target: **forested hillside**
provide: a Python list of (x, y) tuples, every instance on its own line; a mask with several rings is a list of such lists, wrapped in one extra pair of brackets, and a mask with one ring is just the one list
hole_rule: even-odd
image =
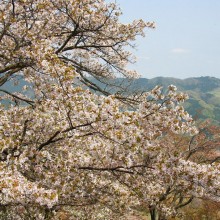
[[(92, 80), (97, 84), (104, 90), (110, 93), (113, 93), (121, 90), (125, 92), (137, 92), (148, 91), (159, 85), (163, 86), (164, 90), (171, 84), (177, 86), (179, 91), (185, 92), (189, 95), (189, 99), (186, 101), (185, 106), (186, 110), (196, 119), (212, 119), (216, 123), (220, 124), (220, 79), (213, 77), (204, 77), (181, 79), (165, 77), (158, 77), (150, 79), (142, 78), (131, 80), (119, 78), (112, 80), (107, 80), (109, 85), (110, 86), (106, 86), (106, 79), (104, 84), (94, 79)], [(25, 84), (24, 81), (20, 81), (20, 85), (15, 87), (13, 83), (9, 83), (5, 84), (2, 88), (12, 92), (16, 90), (20, 92)], [(28, 93), (32, 96), (30, 91), (26, 91), (26, 95)]]
[[(194, 117), (197, 119), (205, 119), (209, 118), (218, 123), (220, 122), (220, 79), (212, 77), (204, 77), (181, 79), (165, 77), (158, 77), (150, 79), (141, 78), (130, 81), (126, 79), (117, 79), (109, 81), (110, 87), (102, 86), (103, 84), (99, 84), (102, 88), (108, 90), (106, 91), (118, 90), (122, 87), (129, 88), (134, 92), (148, 91), (153, 88), (157, 85), (163, 86), (164, 90), (171, 84), (176, 85), (179, 91), (186, 92), (189, 96), (189, 100), (186, 101), (185, 106), (186, 110)], [(111, 86), (117, 84), (119, 88)]]

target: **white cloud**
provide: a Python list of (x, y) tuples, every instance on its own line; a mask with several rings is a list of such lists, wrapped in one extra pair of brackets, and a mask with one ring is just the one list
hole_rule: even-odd
[(184, 54), (189, 52), (189, 50), (188, 49), (180, 48), (175, 48), (171, 50), (172, 53), (179, 54)]

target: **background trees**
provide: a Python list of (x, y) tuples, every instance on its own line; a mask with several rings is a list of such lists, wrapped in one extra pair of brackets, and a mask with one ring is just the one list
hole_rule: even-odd
[[(0, 114), (0, 139), (1, 154), (0, 201), (3, 219), (51, 219), (61, 215), (78, 219), (106, 219), (123, 217), (125, 212), (132, 212), (133, 208), (139, 204), (144, 204), (150, 211), (154, 220), (158, 211), (163, 217), (177, 214), (176, 206), (169, 203), (169, 195), (175, 190), (184, 191), (186, 197), (196, 196), (207, 197), (213, 200), (219, 200), (219, 166), (216, 162), (211, 165), (202, 165), (188, 160), (176, 150), (174, 143), (164, 141), (172, 134), (196, 134), (197, 130), (194, 126), (192, 119), (180, 104), (188, 96), (176, 92), (175, 86), (169, 86), (167, 93), (163, 94), (159, 86), (148, 92), (137, 96), (124, 98), (121, 94), (109, 94), (92, 82), (88, 76), (101, 80), (106, 77), (114, 77), (120, 74), (126, 77), (137, 77), (138, 73), (125, 69), (132, 55), (124, 49), (139, 35), (144, 35), (143, 31), (144, 27), (154, 27), (154, 23), (144, 22), (139, 20), (127, 25), (122, 24), (117, 20), (121, 12), (114, 3), (107, 4), (101, 0), (44, 1), (20, 0), (16, 1), (2, 1), (0, 8), (0, 49), (0, 86), (4, 85), (7, 81), (14, 81), (15, 84), (22, 80), (27, 81), (21, 93), (13, 93), (1, 88), (3, 102), (9, 99), (15, 104), (6, 107), (1, 103)], [(106, 96), (94, 94), (81, 86), (75, 86), (79, 81), (96, 91), (100, 91)], [(28, 88), (31, 93), (27, 93)]]

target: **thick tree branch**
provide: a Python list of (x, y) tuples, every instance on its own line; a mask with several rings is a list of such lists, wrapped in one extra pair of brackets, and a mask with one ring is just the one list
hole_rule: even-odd
[(55, 140), (56, 137), (60, 134), (68, 132), (72, 130), (73, 130), (83, 127), (89, 126), (94, 122), (90, 122), (88, 123), (72, 127), (70, 127), (62, 131), (57, 131), (45, 142), (39, 145), (37, 149), (39, 150), (37, 151), (40, 151), (46, 146), (50, 144), (56, 142), (54, 141), (59, 141), (60, 139)]
[[(154, 168), (144, 165), (135, 165), (131, 166), (125, 167), (124, 166), (108, 167), (94, 167), (92, 166), (78, 167), (75, 168), (82, 170), (99, 171), (109, 171), (113, 172), (114, 171), (124, 173), (132, 174), (136, 174), (135, 168), (141, 168), (152, 169)], [(134, 171), (131, 171), (132, 170)]]
[(182, 203), (175, 207), (175, 209), (178, 209), (183, 207), (187, 205), (192, 202), (192, 201), (194, 197), (192, 195), (186, 202)]

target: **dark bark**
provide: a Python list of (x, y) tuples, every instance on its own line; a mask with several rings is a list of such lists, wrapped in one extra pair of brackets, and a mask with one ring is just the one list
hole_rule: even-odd
[(154, 207), (150, 207), (150, 212), (151, 220), (156, 220), (156, 208)]

